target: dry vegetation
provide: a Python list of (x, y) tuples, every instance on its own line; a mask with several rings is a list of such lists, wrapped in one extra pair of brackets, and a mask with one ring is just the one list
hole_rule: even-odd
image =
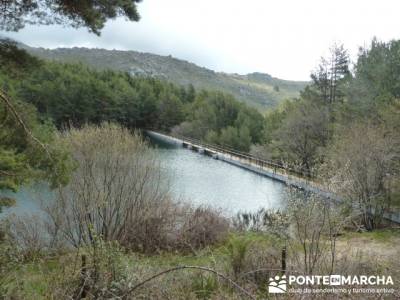
[[(349, 230), (353, 216), (319, 198), (310, 197), (306, 200), (293, 190), (288, 195), (287, 209), (278, 212), (261, 210), (255, 213), (243, 213), (229, 220), (216, 211), (206, 207), (192, 207), (180, 204), (171, 199), (166, 179), (159, 162), (139, 135), (113, 125), (105, 124), (99, 127), (85, 127), (79, 130), (73, 129), (60, 137), (60, 143), (71, 151), (76, 170), (69, 184), (56, 190), (54, 202), (44, 207), (45, 217), (25, 216), (10, 218), (2, 224), (3, 235), (0, 244), (0, 294), (6, 299), (260, 299), (276, 297), (267, 293), (268, 277), (284, 273), (293, 274), (392, 275), (397, 289), (400, 273), (399, 256), (400, 235), (398, 229), (359, 233)], [(283, 299), (310, 299), (305, 297), (287, 294)], [(315, 298), (334, 299), (343, 298), (336, 296), (319, 295)], [(361, 298), (347, 295), (348, 299), (366, 299), (364, 293)], [(394, 299), (400, 295), (386, 295)]]

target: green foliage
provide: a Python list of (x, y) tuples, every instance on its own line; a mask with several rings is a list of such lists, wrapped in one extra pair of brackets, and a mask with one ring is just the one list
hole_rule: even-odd
[(289, 113), (283, 121), (281, 126), (276, 132), (276, 146), (279, 151), (281, 156), (284, 160), (289, 161), (304, 168), (307, 171), (311, 171), (312, 167), (317, 163), (320, 158), (319, 156), (329, 137), (329, 118), (326, 109), (307, 103), (299, 103), (298, 108)]
[(200, 139), (204, 139), (206, 142), (231, 147), (243, 151), (249, 151), (250, 145), (261, 141), (264, 125), (264, 120), (262, 115), (256, 110), (237, 102), (232, 96), (218, 92), (213, 92), (203, 91), (197, 94), (194, 102), (188, 105), (187, 123), (183, 124), (175, 129), (178, 133)]
[[(68, 155), (64, 149), (57, 149), (53, 147), (56, 132), (54, 127), (50, 122), (41, 121), (32, 105), (20, 102), (14, 102), (14, 107), (16, 107), (22, 120), (32, 135), (28, 134), (27, 132), (10, 112), (2, 105), (0, 107), (0, 113), (4, 114), (4, 121), (0, 129), (0, 189), (10, 189), (15, 191), (19, 185), (26, 183), (33, 179), (49, 179), (54, 186), (60, 183), (66, 183), (70, 169), (67, 161)], [(41, 144), (32, 138), (33, 135)]]
[[(400, 75), (400, 41), (380, 42), (374, 39), (369, 47), (361, 50), (352, 75), (349, 71), (347, 53), (342, 46), (331, 48), (331, 58), (321, 60), (321, 64), (312, 75), (313, 82), (301, 93), (300, 99), (285, 103), (284, 106), (267, 113), (264, 134), (265, 145), (256, 149), (258, 151), (268, 151), (269, 157), (277, 159), (328, 180), (328, 184), (339, 194), (347, 199), (355, 206), (359, 207), (364, 217), (363, 224), (367, 229), (373, 229), (379, 224), (382, 213), (397, 203), (396, 198), (400, 189), (399, 159), (400, 129), (400, 87), (398, 79)], [(377, 216), (376, 220), (372, 220), (371, 215)], [(372, 215), (371, 210), (376, 211)]]
[(227, 127), (222, 129), (220, 134), (219, 139), (220, 144), (225, 145), (229, 145), (236, 146), (240, 143), (240, 139), (238, 130), (235, 128), (231, 126), (229, 126)]
[[(94, 235), (92, 247), (87, 248), (87, 261), (86, 261), (84, 278), (86, 282), (85, 285), (86, 291), (95, 296), (95, 298), (101, 298), (106, 297), (111, 291), (115, 294), (122, 294), (121, 287), (125, 282), (126, 279), (124, 259), (124, 249), (119, 245), (117, 241), (105, 241), (101, 238), (95, 235)], [(79, 287), (75, 293), (79, 293), (82, 287)], [(81, 260), (85, 260), (83, 256)]]
[[(183, 265), (206, 266), (234, 279), (227, 269), (227, 252), (222, 250), (230, 241), (221, 246), (204, 249), (193, 255), (184, 255), (178, 252), (165, 252), (147, 256), (125, 251), (114, 243), (101, 242), (99, 239), (96, 258), (98, 269), (101, 273), (95, 286), (93, 280), (95, 272), (92, 256), (88, 253), (89, 249), (82, 249), (78, 252), (51, 253), (33, 261), (26, 261), (12, 245), (0, 244), (0, 292), (3, 297), (17, 299), (65, 299), (78, 294), (82, 289), (84, 278), (86, 278), (88, 296), (99, 299), (120, 297), (133, 286), (169, 268)], [(399, 272), (398, 252), (396, 247), (399, 240), (399, 230), (386, 230), (366, 233), (346, 233), (339, 236), (336, 247), (341, 254), (336, 257), (336, 273), (350, 272), (357, 275), (383, 275), (389, 271), (395, 277)], [(223, 280), (217, 278), (214, 274), (192, 270), (180, 270), (159, 277), (145, 284), (127, 297), (142, 299), (209, 299), (243, 299), (242, 295)], [(247, 258), (244, 264), (244, 271), (235, 282), (260, 298), (265, 298), (266, 283), (270, 275), (277, 272), (251, 272), (259, 269), (280, 269), (281, 245), (277, 246), (274, 240), (266, 240), (265, 234), (245, 233), (231, 237), (248, 241)], [(287, 270), (301, 270), (303, 254), (299, 244), (294, 244), (288, 250)], [(315, 274), (327, 273), (325, 263), (315, 270)], [(86, 272), (82, 272), (82, 254), (86, 254)], [(325, 249), (325, 235), (320, 235), (324, 238), (319, 245)], [(310, 234), (316, 231), (319, 227), (310, 227)], [(331, 254), (323, 251), (323, 258)], [(377, 260), (371, 260), (371, 251)], [(358, 251), (348, 251), (349, 247)]]
[(2, 69), (7, 70), (13, 75), (16, 76), (24, 72), (31, 70), (40, 66), (40, 59), (30, 56), (25, 50), (19, 49), (16, 42), (8, 39), (0, 39), (0, 65)]
[(65, 0), (57, 1), (33, 0), (28, 1), (22, 0), (5, 0), (0, 3), (0, 30), (18, 31), (27, 24), (37, 23), (40, 24), (62, 24), (74, 27), (86, 27), (94, 33), (99, 34), (105, 23), (109, 19), (113, 19), (119, 16), (123, 16), (132, 21), (139, 21), (139, 15), (135, 4), (141, 0), (128, 0), (108, 1), (104, 0), (94, 1), (89, 0), (79, 1), (69, 1)]
[(52, 149), (56, 131), (52, 123), (38, 115), (34, 106), (21, 100), (19, 85), (30, 77), (27, 77), (38, 68), (41, 68), (41, 62), (20, 50), (11, 42), (7, 40), (0, 40), (0, 47), (0, 89), (1, 94), (0, 107), (0, 189), (10, 189), (15, 191), (19, 185), (26, 183), (33, 179), (49, 179), (54, 186), (60, 183), (65, 183), (68, 179), (67, 153), (62, 149)]
[[(153, 128), (167, 131), (177, 126), (182, 134), (245, 151), (249, 151), (251, 144), (260, 142), (264, 124), (262, 114), (238, 102), (230, 95), (219, 92), (196, 91), (193, 86), (179, 87), (165, 81), (149, 77), (133, 77), (128, 74), (108, 70), (96, 71), (81, 64), (65, 64), (39, 61), (18, 48), (11, 41), (1, 41), (0, 61), (5, 62), (0, 68), (1, 87), (9, 94), (15, 108), (27, 128), (22, 127), (19, 121), (5, 106), (0, 106), (0, 169), (2, 173), (0, 179), (1, 188), (14, 189), (33, 178), (42, 178), (46, 175), (53, 184), (64, 183), (68, 180), (68, 173), (73, 167), (65, 150), (53, 144), (55, 133), (53, 122), (58, 129), (71, 126), (80, 127), (87, 123), (98, 124), (105, 122), (115, 122), (130, 128)], [(36, 143), (32, 136), (38, 139), (47, 149)]]
[(344, 46), (335, 43), (330, 49), (329, 58), (322, 58), (317, 70), (311, 74), (312, 84), (310, 88), (317, 97), (313, 99), (323, 104), (331, 105), (343, 101), (344, 93), (344, 86), (345, 84), (351, 76), (349, 69), (349, 64), (350, 62), (348, 53)]
[(231, 126), (222, 129), (218, 141), (219, 139), (219, 144), (232, 147), (233, 148), (241, 151), (245, 151), (245, 152), (249, 151), (251, 141), (250, 132), (248, 128), (246, 127), (242, 127), (238, 129)]
[(272, 158), (281, 160), (309, 174), (315, 166), (322, 162), (324, 149), (331, 136), (331, 130), (343, 103), (346, 92), (347, 83), (351, 78), (349, 70), (349, 60), (347, 52), (342, 45), (334, 45), (330, 50), (330, 57), (327, 59), (322, 58), (317, 70), (311, 74), (312, 83), (304, 89), (299, 100), (287, 102), (281, 107), (267, 114), (266, 119), (266, 130), (265, 140), (272, 154)]
[[(4, 197), (0, 196), (0, 213), (2, 212), (2, 208), (5, 207), (9, 207), (14, 206), (16, 202), (15, 199), (7, 197)], [(0, 232), (0, 243), (2, 239), (1, 229)]]
[(97, 124), (106, 121), (117, 122), (131, 128), (157, 128), (165, 131), (186, 121), (190, 124), (182, 125), (181, 134), (220, 144), (224, 144), (247, 152), (252, 144), (260, 141), (264, 124), (262, 115), (257, 111), (237, 102), (232, 96), (219, 92), (197, 91), (191, 86), (184, 88), (154, 78), (132, 77), (127, 74), (110, 71), (95, 71), (80, 64), (62, 64), (53, 62), (45, 64), (26, 75), (24, 82), (14, 83), (13, 87), (20, 98), (29, 103), (34, 105), (42, 115), (53, 120), (58, 128), (71, 125), (80, 126), (87, 122)]
[(282, 124), (282, 122), (290, 111), (294, 109), (295, 103), (291, 101), (287, 100), (283, 102), (278, 106), (278, 107), (272, 110), (267, 111), (265, 117), (264, 131), (264, 135), (262, 138), (262, 143), (269, 144), (271, 143), (274, 137), (274, 131), (276, 131)]
[(192, 286), (191, 288), (194, 292), (198, 299), (210, 299), (213, 293), (217, 290), (219, 286), (218, 281), (215, 275), (214, 274), (208, 275), (210, 274), (197, 274), (193, 277), (192, 282)]
[(104, 121), (111, 121), (120, 123), (128, 127), (155, 127), (163, 129), (167, 129), (182, 122), (184, 118), (184, 106), (187, 100), (186, 90), (163, 81), (151, 78), (131, 77), (127, 74), (110, 71), (94, 71), (82, 65), (48, 63), (29, 74), (24, 82), (16, 84), (15, 88), (18, 92), (19, 97), (25, 101), (34, 105), (42, 115), (52, 119), (58, 128), (69, 125), (80, 126), (86, 123), (98, 124)]
[(23, 257), (15, 246), (11, 243), (10, 243), (4, 238), (2, 230), (4, 228), (0, 228), (0, 295), (6, 295), (6, 292), (9, 287), (8, 286), (13, 280), (12, 276), (9, 275), (14, 271), (18, 269), (23, 261)]
[(251, 240), (245, 237), (238, 236), (230, 239), (227, 248), (227, 253), (230, 265), (233, 271), (233, 274), (236, 280), (237, 279), (245, 267), (245, 263), (246, 255), (248, 251)]
[(1, 169), (0, 178), (0, 189), (5, 189), (7, 188), (15, 191), (20, 184), (24, 182), (24, 178), (27, 176), (26, 163), (27, 159), (25, 155), (14, 152), (16, 151), (0, 149), (0, 171)]
[[(189, 62), (171, 57), (133, 51), (127, 51), (96, 49), (79, 48), (65, 49), (56, 49), (52, 50), (22, 46), (32, 54), (44, 59), (69, 63), (75, 63), (79, 62), (98, 70), (110, 70), (126, 72), (132, 75), (139, 76), (150, 76), (162, 79), (166, 78), (174, 84), (186, 86), (192, 84), (196, 90), (206, 90), (219, 91), (233, 95), (237, 100), (262, 111), (277, 106), (282, 100), (294, 98), (299, 96), (299, 93), (309, 82), (280, 80), (267, 74), (255, 73), (244, 75), (220, 73), (201, 67)], [(193, 94), (188, 93), (188, 99), (195, 99)], [(279, 93), (274, 88), (274, 86), (279, 86)]]
[(369, 48), (361, 49), (357, 62), (355, 70), (355, 78), (351, 83), (349, 89), (349, 107), (351, 113), (356, 114), (360, 117), (372, 118), (376, 119), (377, 115), (376, 112), (385, 107), (391, 106), (396, 100), (400, 98), (400, 86), (398, 78), (400, 71), (400, 40), (392, 41), (388, 43), (380, 42), (374, 39)]
[(298, 100), (286, 102), (281, 106), (266, 114), (265, 128), (264, 133), (265, 151), (269, 152), (268, 156), (309, 171), (317, 168), (324, 161), (327, 150), (332, 147), (334, 136), (339, 135), (355, 122), (365, 120), (384, 126), (390, 132), (399, 127), (399, 120), (398, 100), (400, 96), (400, 90), (397, 78), (400, 73), (400, 41), (394, 41), (387, 43), (383, 43), (373, 40), (370, 47), (361, 50), (355, 68), (354, 77), (349, 71), (349, 62), (347, 52), (342, 46), (334, 46), (331, 50), (331, 56), (327, 59), (322, 59), (318, 69), (311, 75), (313, 82), (305, 88)]

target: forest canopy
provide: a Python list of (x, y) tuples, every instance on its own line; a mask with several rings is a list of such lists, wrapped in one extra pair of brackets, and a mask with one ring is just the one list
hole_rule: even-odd
[[(80, 127), (86, 124), (100, 124), (104, 122), (114, 122), (129, 128), (149, 128), (164, 131), (174, 130), (182, 134), (216, 143), (221, 143), (245, 151), (249, 151), (251, 144), (260, 142), (264, 123), (261, 113), (235, 100), (232, 96), (217, 91), (196, 91), (193, 86), (178, 86), (161, 79), (149, 77), (132, 76), (126, 73), (111, 71), (97, 71), (81, 64), (67, 64), (43, 61), (31, 56), (10, 40), (2, 40), (0, 44), (0, 87), (19, 115), (11, 115), (7, 106), (0, 106), (1, 125), (0, 132), (2, 136), (0, 143), (0, 175), (2, 186), (14, 189), (26, 179), (30, 178), (40, 170), (42, 174), (60, 167), (57, 177), (65, 181), (68, 168), (66, 159), (63, 154), (54, 150), (52, 159), (48, 158), (42, 148), (41, 143), (50, 149), (56, 130), (72, 126)], [(32, 136), (38, 137), (39, 144), (32, 140)], [(32, 135), (24, 131), (24, 127), (29, 129)], [(27, 126), (21, 126), (21, 120)]]
[(351, 205), (359, 208), (364, 218), (364, 224), (367, 229), (373, 229), (381, 222), (382, 212), (387, 211), (393, 206), (400, 207), (400, 91), (399, 87), (400, 65), (400, 41), (382, 42), (374, 39), (369, 47), (361, 48), (352, 73), (348, 53), (342, 45), (334, 45), (331, 49), (329, 57), (322, 60), (311, 77), (313, 81), (301, 94), (299, 99), (282, 103), (281, 106), (267, 113), (265, 120), (265, 129), (262, 145), (252, 149), (252, 153), (271, 159), (285, 161), (307, 170), (320, 180), (324, 180), (326, 186), (349, 201)]
[[(353, 198), (367, 202), (370, 209), (377, 205), (390, 205), (388, 199), (397, 199), (399, 173), (400, 91), (398, 81), (400, 71), (399, 40), (386, 43), (373, 40), (370, 47), (361, 49), (357, 61), (352, 68), (346, 49), (341, 45), (333, 45), (329, 58), (324, 58), (311, 75), (312, 83), (304, 89), (299, 98), (285, 101), (278, 107), (264, 114), (239, 102), (231, 95), (216, 91), (196, 90), (192, 85), (179, 86), (155, 77), (133, 76), (127, 73), (108, 70), (95, 70), (83, 64), (71, 64), (39, 60), (20, 49), (10, 41), (4, 39), (0, 45), (0, 88), (7, 93), (27, 124), (46, 144), (51, 145), (52, 136), (59, 130), (69, 126), (80, 127), (86, 124), (117, 123), (129, 128), (155, 129), (198, 139), (210, 143), (229, 147), (296, 168), (307, 176), (323, 178), (334, 183), (343, 182), (336, 187), (338, 192)], [(39, 160), (33, 155), (32, 140), (28, 134), (15, 132), (22, 129), (19, 123), (2, 107), (0, 111), (3, 120), (0, 164), (3, 186), (14, 188), (25, 179), (32, 176), (20, 170), (30, 170), (44, 174), (55, 166), (43, 157)], [(69, 167), (64, 154), (55, 151), (57, 174), (65, 181)], [(362, 167), (370, 162), (379, 162), (380, 170), (378, 174)], [(363, 148), (345, 147), (351, 139)], [(355, 174), (367, 175), (367, 179), (360, 187), (363, 178), (354, 178)], [(385, 144), (390, 151), (383, 151), (377, 143)], [(360, 140), (349, 138), (349, 131), (354, 136), (360, 135)], [(367, 157), (363, 151), (375, 153), (375, 157)], [(22, 175), (11, 177), (4, 174), (15, 172)], [(383, 140), (371, 137), (379, 134), (383, 136)], [(364, 190), (365, 186), (376, 188)], [(21, 139), (10, 138), (16, 135)], [(347, 162), (344, 157), (353, 159)]]

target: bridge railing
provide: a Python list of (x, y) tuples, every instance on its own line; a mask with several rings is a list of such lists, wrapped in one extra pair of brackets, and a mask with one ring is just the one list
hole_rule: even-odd
[(304, 169), (298, 168), (278, 162), (270, 160), (263, 159), (244, 152), (239, 151), (229, 146), (225, 145), (219, 145), (207, 143), (198, 139), (193, 138), (177, 134), (167, 132), (163, 132), (159, 130), (151, 130), (156, 132), (176, 138), (185, 142), (185, 141), (203, 148), (207, 148), (221, 153), (226, 154), (237, 157), (241, 159), (244, 159), (250, 162), (250, 164), (254, 164), (262, 168), (268, 167), (268, 168), (272, 169), (276, 174), (277, 170), (283, 171), (287, 174), (291, 174), (297, 176), (307, 179), (310, 179), (314, 177), (310, 171)]

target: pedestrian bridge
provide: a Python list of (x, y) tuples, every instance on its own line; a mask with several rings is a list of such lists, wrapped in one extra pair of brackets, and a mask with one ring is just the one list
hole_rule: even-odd
[[(336, 202), (341, 202), (340, 197), (326, 189), (318, 179), (307, 172), (301, 170), (297, 170), (292, 167), (275, 162), (261, 159), (248, 154), (233, 149), (228, 147), (208, 144), (198, 140), (182, 136), (167, 134), (152, 130), (145, 130), (148, 136), (165, 141), (169, 143), (173, 143), (183, 147), (211, 157), (251, 171), (263, 176), (279, 181), (287, 185), (320, 195), (327, 199), (330, 199)], [(392, 212), (383, 214), (385, 219), (395, 223), (400, 224), (400, 212)]]
[(327, 192), (324, 192), (308, 172), (297, 170), (286, 165), (271, 161), (258, 158), (253, 156), (233, 149), (228, 147), (208, 144), (198, 140), (186, 137), (167, 134), (151, 130), (146, 130), (147, 134), (152, 137), (174, 143), (183, 147), (231, 164), (284, 183), (304, 190), (323, 194), (327, 197), (331, 198), (334, 195)]

